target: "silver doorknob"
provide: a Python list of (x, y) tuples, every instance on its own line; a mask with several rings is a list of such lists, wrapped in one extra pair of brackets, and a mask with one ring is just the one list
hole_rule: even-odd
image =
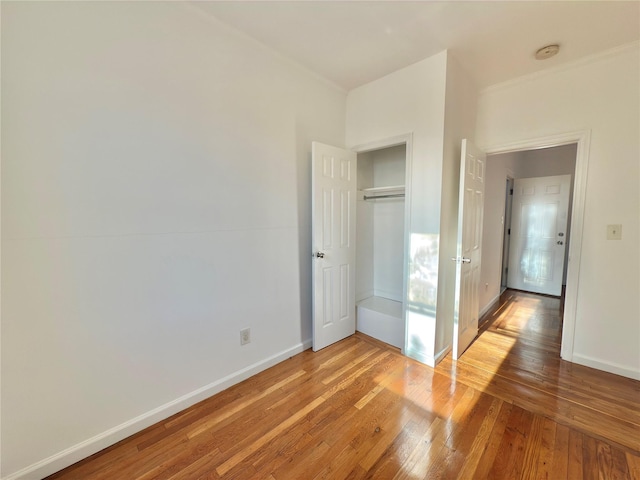
[(452, 262), (453, 261), (465, 263), (469, 263), (472, 261), (470, 260), (472, 259), (463, 257), (460, 260), (460, 257), (451, 257)]
[(324, 258), (325, 254), (322, 252), (316, 252), (315, 257), (320, 258)]

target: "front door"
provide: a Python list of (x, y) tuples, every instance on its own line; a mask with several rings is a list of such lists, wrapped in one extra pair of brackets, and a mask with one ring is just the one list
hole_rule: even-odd
[(568, 208), (571, 179), (570, 175), (515, 179), (514, 188), (511, 229), (511, 247), (509, 257), (508, 287), (515, 289), (557, 296), (561, 295), (567, 235)]
[(459, 202), (458, 231), (456, 264), (456, 281), (454, 321), (453, 358), (458, 359), (477, 335), (478, 329), (479, 303), (478, 291), (480, 280), (481, 250), (484, 198), (486, 156), (466, 139), (462, 141), (461, 156)]
[(312, 258), (313, 317), (313, 350), (316, 351), (355, 333), (356, 324), (355, 313), (355, 270), (356, 248), (355, 240), (356, 184), (356, 153), (316, 142), (312, 143)]

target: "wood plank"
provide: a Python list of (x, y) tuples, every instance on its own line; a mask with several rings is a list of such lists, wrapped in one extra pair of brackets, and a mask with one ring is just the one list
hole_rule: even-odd
[(583, 478), (583, 434), (575, 430), (571, 429), (569, 435), (568, 469), (567, 467), (568, 474), (567, 478), (573, 479), (574, 478)]
[(537, 466), (538, 478), (552, 478), (557, 477), (558, 473), (552, 469), (553, 457), (554, 447), (555, 449), (556, 432), (558, 424), (550, 419), (546, 418), (545, 417), (543, 426), (542, 441), (538, 455), (538, 464)]
[(556, 433), (553, 450), (551, 470), (557, 478), (568, 478), (569, 444), (569, 428), (563, 425), (556, 424)]
[(316, 399), (290, 417), (275, 428), (271, 430), (257, 440), (241, 450), (216, 468), (217, 473), (222, 476), (237, 465), (244, 459), (261, 448), (264, 445), (280, 434), (285, 431), (308, 413), (323, 403), (326, 399), (322, 396)]
[(524, 449), (524, 455), (522, 468), (523, 472), (522, 479), (535, 479), (539, 477), (538, 468), (538, 457), (541, 452), (543, 440), (544, 417), (537, 415), (535, 415), (531, 424), (531, 428), (526, 436), (527, 438), (526, 445)]
[(497, 398), (493, 398), (491, 405), (486, 414), (482, 420), (482, 424), (477, 432), (473, 437), (473, 443), (457, 476), (459, 479), (469, 478), (473, 478), (481, 459), (490, 447), (489, 439), (498, 418), (503, 402)]
[(186, 433), (190, 439), (209, 430), (217, 424), (222, 422), (228, 418), (234, 415), (281, 388), (290, 382), (306, 374), (305, 370), (300, 370), (276, 383), (260, 393), (247, 398), (239, 402), (235, 402), (218, 411), (213, 415), (191, 425), (191, 427)]
[(583, 440), (582, 462), (583, 470), (582, 476), (583, 480), (597, 480), (599, 477), (599, 472), (597, 452), (597, 443), (596, 439), (587, 435), (584, 435)]
[(640, 480), (640, 456), (625, 451), (625, 457), (631, 480)]
[(493, 465), (500, 448), (505, 431), (513, 408), (512, 404), (501, 402), (500, 409), (495, 423), (483, 453), (478, 463), (475, 473), (473, 477), (469, 477), (458, 475), (458, 479), (462, 480), (468, 478), (488, 478)]
[(523, 460), (526, 442), (526, 435), (530, 430), (534, 415), (519, 407), (514, 406), (507, 423), (501, 443), (494, 462), (488, 476), (492, 478), (501, 478), (505, 479), (514, 478), (520, 478), (523, 467)]

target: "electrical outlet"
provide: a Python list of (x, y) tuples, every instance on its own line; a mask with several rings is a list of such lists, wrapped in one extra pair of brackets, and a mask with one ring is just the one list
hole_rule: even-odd
[(240, 344), (243, 345), (250, 343), (251, 339), (250, 332), (250, 328), (247, 328), (240, 330)]

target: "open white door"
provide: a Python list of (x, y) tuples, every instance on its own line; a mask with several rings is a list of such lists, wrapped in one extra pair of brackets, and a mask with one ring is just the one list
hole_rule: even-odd
[(312, 200), (313, 304), (313, 350), (316, 351), (355, 333), (355, 268), (356, 250), (355, 246), (356, 168), (356, 154), (345, 150), (316, 142), (312, 142)]
[(462, 143), (460, 177), (457, 251), (456, 264), (456, 281), (454, 323), (453, 358), (458, 359), (474, 339), (478, 332), (479, 303), (478, 292), (480, 277), (482, 228), (484, 204), (485, 170), (486, 156), (465, 139)]
[(562, 291), (563, 274), (565, 257), (569, 196), (571, 180), (571, 175), (554, 176), (516, 179), (514, 185), (511, 237), (511, 247), (509, 256), (508, 287), (537, 293), (560, 296)]

